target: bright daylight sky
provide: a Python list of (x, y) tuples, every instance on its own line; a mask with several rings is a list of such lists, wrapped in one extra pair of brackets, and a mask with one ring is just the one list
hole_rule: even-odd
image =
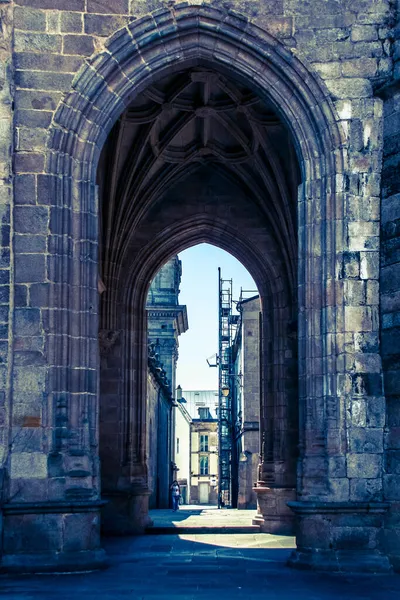
[(179, 337), (179, 358), (177, 368), (177, 385), (180, 384), (184, 390), (215, 390), (218, 386), (218, 369), (208, 367), (206, 359), (218, 352), (218, 267), (221, 267), (223, 279), (233, 279), (233, 299), (238, 301), (240, 294), (240, 288), (257, 291), (256, 285), (247, 270), (236, 259), (226, 252), (208, 244), (200, 244), (179, 254), (182, 264), (182, 272), (181, 291), (178, 303), (187, 305), (189, 327), (188, 331)]

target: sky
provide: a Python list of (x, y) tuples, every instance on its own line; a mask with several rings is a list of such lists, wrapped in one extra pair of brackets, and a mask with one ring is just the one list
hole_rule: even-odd
[(215, 355), (218, 351), (218, 267), (221, 267), (222, 279), (233, 279), (233, 299), (238, 300), (240, 296), (240, 289), (257, 291), (256, 285), (248, 272), (239, 261), (226, 252), (208, 244), (200, 244), (180, 253), (179, 257), (182, 262), (182, 277), (179, 300), (180, 305), (186, 304), (187, 308), (189, 327), (188, 331), (179, 337), (179, 357), (177, 367), (177, 384), (181, 385), (183, 390), (216, 390), (218, 386), (218, 369), (209, 367), (205, 359), (212, 357), (215, 363)]

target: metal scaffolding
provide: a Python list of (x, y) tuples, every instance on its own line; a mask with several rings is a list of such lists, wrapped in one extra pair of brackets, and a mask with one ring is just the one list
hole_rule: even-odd
[(238, 321), (238, 315), (233, 315), (233, 280), (223, 280), (220, 267), (218, 271), (219, 279), (219, 353), (218, 357), (219, 379), (218, 427), (219, 455), (219, 483), (218, 508), (232, 506), (232, 460), (234, 449), (234, 429), (232, 404), (233, 400), (233, 385), (234, 369), (232, 347)]

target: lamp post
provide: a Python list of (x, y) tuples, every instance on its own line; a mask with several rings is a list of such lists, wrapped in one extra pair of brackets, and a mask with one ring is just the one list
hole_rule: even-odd
[(223, 386), (221, 390), (222, 394), (224, 397), (228, 397), (230, 392), (230, 388), (226, 385), (224, 386)]

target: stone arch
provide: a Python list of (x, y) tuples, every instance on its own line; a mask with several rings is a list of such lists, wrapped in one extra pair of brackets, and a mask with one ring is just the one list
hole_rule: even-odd
[[(343, 281), (346, 277), (345, 207), (346, 191), (346, 142), (327, 91), (314, 74), (283, 45), (242, 15), (201, 5), (183, 4), (159, 11), (131, 23), (110, 38), (102, 52), (87, 61), (75, 78), (70, 93), (65, 96), (55, 114), (49, 137), (46, 168), (47, 180), (52, 199), (48, 264), (48, 279), (52, 283), (46, 312), (49, 356), (49, 413), (53, 420), (50, 427), (54, 433), (51, 460), (69, 460), (69, 454), (80, 458), (92, 475), (89, 500), (94, 511), (99, 495), (98, 466), (97, 380), (99, 363), (97, 350), (98, 207), (96, 187), (96, 172), (101, 150), (114, 123), (133, 97), (168, 70), (198, 64), (210, 64), (251, 84), (261, 96), (268, 97), (292, 133), (302, 174), (298, 203), (298, 263), (300, 451), (297, 491), (301, 502), (294, 506), (305, 523), (298, 536), (300, 551), (295, 560), (311, 565), (318, 535), (311, 539), (313, 518), (328, 513), (354, 511), (359, 519), (371, 509), (360, 502), (344, 508), (342, 461), (346, 452), (346, 417), (343, 400), (352, 392), (343, 363), (347, 351), (340, 336), (345, 332)], [(140, 468), (129, 473), (135, 484), (143, 524), (146, 520), (145, 489)], [(71, 489), (65, 490), (75, 511), (83, 510), (85, 496)], [(336, 561), (342, 533), (339, 525), (333, 545), (325, 550)], [(380, 558), (376, 553), (374, 565), (378, 565)]]
[[(207, 61), (239, 74), (272, 100), (292, 132), (300, 159), (303, 181), (299, 202), (300, 284), (300, 329), (305, 337), (323, 342), (322, 323), (310, 316), (320, 314), (330, 281), (337, 269), (336, 231), (343, 226), (344, 187), (340, 177), (344, 166), (343, 139), (327, 92), (300, 60), (267, 33), (241, 15), (205, 6), (177, 5), (132, 22), (109, 39), (103, 52), (87, 61), (75, 78), (71, 91), (62, 101), (55, 115), (48, 143), (47, 170), (54, 200), (52, 209), (53, 243), (49, 264), (50, 278), (53, 283), (50, 302), (53, 371), (50, 375), (53, 394), (68, 388), (69, 369), (65, 364), (65, 336), (57, 334), (66, 309), (71, 311), (71, 297), (64, 297), (60, 306), (59, 293), (67, 274), (79, 296), (80, 327), (90, 338), (97, 328), (97, 316), (86, 309), (97, 305), (96, 290), (97, 269), (95, 249), (86, 264), (82, 261), (85, 246), (97, 246), (95, 173), (101, 148), (113, 124), (131, 97), (167, 69), (199, 61)], [(323, 402), (322, 398), (315, 399), (317, 384), (303, 380), (302, 399), (314, 397), (314, 403)], [(334, 385), (335, 362), (330, 359), (323, 370), (328, 389)], [(88, 365), (84, 339), (81, 346), (82, 367)], [(309, 271), (310, 264), (305, 255), (319, 265), (312, 277)], [(304, 363), (311, 358), (309, 346), (299, 361)], [(68, 249), (68, 238), (76, 241), (72, 257)], [(305, 288), (312, 282), (314, 293), (307, 296)], [(318, 428), (322, 440), (325, 423), (319, 422)], [(76, 270), (74, 259), (79, 257), (81, 267)], [(337, 288), (328, 293), (341, 294)], [(339, 296), (334, 302), (341, 304)]]

